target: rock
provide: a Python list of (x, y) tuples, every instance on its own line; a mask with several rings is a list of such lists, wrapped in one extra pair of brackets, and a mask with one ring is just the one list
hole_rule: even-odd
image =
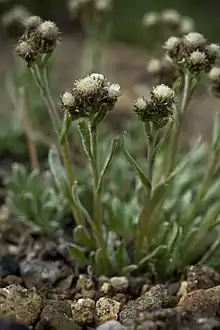
[(123, 276), (119, 277), (113, 277), (110, 279), (110, 283), (116, 292), (118, 292), (123, 293), (127, 291), (129, 284), (129, 282), (127, 278)]
[(201, 265), (194, 265), (186, 268), (186, 277), (185, 281), (187, 282), (187, 286), (186, 289), (187, 293), (197, 290), (202, 289), (207, 289), (211, 288), (220, 284), (220, 274), (211, 268), (207, 266)]
[(10, 320), (0, 319), (0, 330), (29, 330), (29, 327), (27, 325), (11, 321)]
[(80, 274), (76, 284), (76, 290), (78, 294), (78, 297), (87, 298), (94, 298), (96, 294), (95, 288), (95, 284), (91, 276), (84, 274)]
[(37, 330), (48, 328), (51, 329), (56, 329), (60, 327), (65, 323), (72, 317), (72, 313), (70, 303), (66, 301), (45, 300), (47, 301), (44, 302), (45, 306), (44, 306), (40, 316), (40, 320), (37, 326)]
[(86, 299), (81, 298), (71, 306), (72, 308), (73, 319), (77, 324), (82, 325), (87, 325), (92, 324), (95, 320), (95, 301), (89, 298), (84, 298)]
[(170, 299), (168, 295), (168, 293), (164, 286), (160, 285), (157, 285), (153, 287), (142, 296), (138, 298), (135, 300), (130, 301), (125, 305), (120, 314), (119, 320), (125, 325), (130, 325), (137, 318), (140, 313), (143, 313), (148, 311), (157, 310), (157, 309), (169, 307)]
[(19, 265), (14, 255), (10, 254), (7, 254), (0, 257), (0, 278), (1, 278), (5, 277), (9, 275), (14, 275), (19, 277), (20, 275), (20, 270)]
[(38, 289), (42, 288), (44, 285), (48, 284), (52, 286), (55, 283), (61, 278), (62, 268), (61, 270), (62, 264), (58, 261), (53, 262), (49, 261), (46, 261), (33, 259), (31, 260), (24, 260), (20, 265), (21, 271), (21, 275), (27, 288), (35, 287)]
[(112, 287), (110, 283), (109, 282), (105, 282), (101, 284), (99, 291), (100, 295), (111, 295), (112, 291)]
[(101, 297), (96, 303), (96, 308), (97, 320), (99, 324), (101, 324), (107, 321), (112, 320), (117, 320), (118, 318), (118, 314), (120, 310), (120, 304), (118, 301), (105, 297)]
[(28, 290), (23, 288), (19, 285), (11, 285), (0, 289), (0, 317), (5, 318), (25, 324), (30, 325), (34, 323), (38, 317), (41, 311), (42, 307), (42, 300), (33, 289)]
[(4, 281), (6, 285), (4, 286), (10, 286), (8, 285), (16, 284), (20, 285), (23, 281), (22, 278), (18, 277), (14, 275), (9, 275), (5, 277), (4, 280)]
[(111, 321), (108, 321), (100, 325), (95, 329), (97, 330), (127, 330), (127, 328), (117, 321), (113, 320), (109, 320)]
[(179, 302), (178, 306), (180, 307), (181, 311), (187, 314), (196, 314), (203, 315), (208, 317), (212, 317), (220, 314), (220, 286), (217, 286), (212, 288), (204, 290), (199, 290), (191, 292), (182, 297)]
[(117, 301), (122, 305), (120, 306), (124, 306), (127, 301), (127, 297), (126, 294), (121, 293), (116, 293), (112, 298), (112, 299)]

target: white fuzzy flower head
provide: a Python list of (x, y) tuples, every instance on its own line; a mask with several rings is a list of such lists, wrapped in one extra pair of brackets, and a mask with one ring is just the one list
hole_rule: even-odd
[(173, 90), (169, 87), (163, 84), (159, 85), (157, 85), (157, 86), (153, 88), (152, 94), (155, 98), (156, 99), (164, 101), (166, 100), (170, 100), (174, 98), (175, 94)]
[(144, 110), (146, 108), (147, 102), (143, 97), (141, 97), (139, 98), (134, 101), (134, 105), (137, 109), (142, 110)]
[(176, 25), (180, 22), (181, 16), (178, 11), (177, 11), (174, 9), (167, 9), (163, 11), (162, 10), (161, 16), (162, 20), (166, 23), (174, 24)]
[(38, 30), (41, 36), (46, 39), (49, 40), (56, 40), (59, 36), (59, 30), (57, 26), (54, 22), (50, 21), (45, 21), (39, 25)]
[(220, 68), (218, 67), (213, 67), (210, 71), (208, 75), (210, 80), (213, 82), (220, 82)]
[(25, 25), (26, 29), (30, 30), (31, 29), (36, 28), (42, 23), (42, 19), (38, 16), (31, 16), (25, 20)]
[(161, 68), (161, 64), (159, 60), (157, 59), (153, 59), (151, 60), (150, 60), (147, 66), (147, 72), (150, 74), (156, 74), (160, 72)]
[(120, 85), (116, 84), (111, 84), (108, 88), (108, 97), (114, 99), (114, 98), (118, 98), (120, 95), (121, 94)]
[(16, 6), (9, 11), (5, 13), (4, 14), (2, 17), (2, 21), (3, 25), (8, 26), (11, 24), (15, 23), (19, 23), (23, 24), (26, 19), (30, 16), (30, 14), (26, 8), (22, 6), (18, 5), (19, 6)]
[(142, 20), (142, 22), (143, 26), (147, 27), (151, 27), (157, 24), (158, 24), (158, 23), (160, 19), (160, 17), (159, 13), (155, 12), (152, 12), (145, 14)]
[(101, 85), (102, 79), (99, 78), (103, 75), (94, 74), (96, 75), (92, 74), (82, 79), (77, 80), (75, 83), (75, 89), (77, 93), (78, 94), (85, 97), (85, 96), (94, 95), (98, 93), (101, 87)]
[(206, 57), (205, 53), (199, 51), (195, 51), (191, 53), (189, 58), (189, 62), (194, 65), (205, 63), (206, 59)]
[(206, 47), (206, 48), (211, 56), (218, 57), (220, 56), (220, 48), (217, 44), (213, 43), (212, 43), (210, 44)]
[(183, 17), (181, 22), (180, 29), (181, 34), (187, 34), (193, 31), (194, 31), (195, 27), (195, 24), (192, 18), (185, 16), (187, 17)]
[(170, 37), (169, 37), (167, 41), (165, 43), (164, 48), (169, 51), (171, 51), (180, 43), (180, 39), (177, 37), (172, 36)]
[(206, 44), (206, 40), (202, 34), (195, 32), (192, 32), (188, 33), (188, 34), (184, 36), (184, 40), (191, 46), (195, 48), (197, 47), (204, 46)]
[(69, 106), (73, 106), (75, 102), (75, 97), (71, 94), (73, 93), (71, 93), (67, 91), (67, 92), (64, 93), (61, 98), (63, 105), (69, 107)]

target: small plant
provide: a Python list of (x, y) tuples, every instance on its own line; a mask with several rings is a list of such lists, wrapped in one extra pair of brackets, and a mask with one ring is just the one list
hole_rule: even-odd
[[(194, 91), (205, 73), (209, 72), (216, 91), (218, 88), (218, 81), (212, 70), (220, 53), (218, 45), (208, 43), (204, 36), (195, 32), (178, 37), (174, 35), (168, 39), (164, 46), (167, 55), (178, 70), (178, 77), (172, 88), (162, 84), (154, 87), (149, 98), (138, 98), (134, 103), (133, 108), (139, 122), (137, 128), (140, 145), (146, 143), (147, 155), (140, 153), (142, 146), (131, 144), (132, 151), (129, 150), (128, 138), (129, 134), (114, 138), (109, 142), (108, 136), (99, 137), (99, 131), (107, 114), (113, 110), (121, 93), (119, 85), (110, 83), (103, 74), (93, 73), (75, 81), (73, 86), (60, 95), (60, 108), (63, 114), (63, 120), (52, 99), (47, 78), (47, 65), (59, 38), (59, 30), (53, 22), (43, 22), (39, 17), (31, 17), (24, 34), (19, 41), (15, 51), (25, 61), (36, 82), (52, 120), (58, 140), (59, 148), (51, 148), (49, 155), (49, 164), (51, 172), (61, 195), (71, 208), (77, 224), (74, 230), (74, 241), (70, 248), (73, 257), (86, 265), (90, 265), (96, 274), (128, 274), (134, 271), (138, 272), (150, 267), (163, 276), (179, 270), (193, 262), (203, 262), (219, 267), (216, 256), (219, 252), (220, 239), (219, 234), (219, 216), (220, 212), (219, 197), (220, 117), (217, 113), (211, 146), (199, 142), (186, 154), (180, 153), (178, 145), (181, 125)], [(69, 156), (68, 132), (77, 126), (90, 173), (83, 168), (83, 177), (80, 173), (77, 182)], [(93, 207), (88, 207), (91, 198)], [(83, 192), (89, 192), (86, 199)]]
[(31, 226), (41, 230), (45, 234), (50, 234), (56, 229), (60, 227), (60, 223), (68, 209), (67, 205), (62, 197), (57, 190), (52, 177), (51, 173), (47, 171), (40, 173), (40, 171), (36, 169), (29, 173), (23, 164), (14, 164), (12, 168), (12, 172), (11, 176), (7, 178), (6, 183), (8, 189), (7, 202), (8, 204), (14, 212), (16, 216), (19, 216), (21, 220)]

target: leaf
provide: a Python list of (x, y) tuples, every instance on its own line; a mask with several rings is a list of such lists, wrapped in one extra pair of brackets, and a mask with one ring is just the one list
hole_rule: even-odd
[(87, 229), (80, 225), (78, 225), (74, 230), (74, 237), (77, 243), (90, 250), (94, 248), (94, 242)]
[(119, 140), (118, 136), (111, 141), (111, 142), (107, 155), (99, 177), (98, 185), (97, 189), (98, 193), (100, 191), (102, 187), (103, 181), (111, 165), (116, 149), (118, 145)]
[(68, 187), (66, 175), (65, 170), (61, 162), (60, 157), (58, 151), (56, 147), (53, 147), (49, 149), (48, 162), (55, 182), (57, 186), (64, 195), (65, 197), (68, 195), (67, 190), (68, 192)]
[(79, 198), (77, 190), (78, 186), (76, 181), (72, 187), (72, 198), (75, 204), (84, 216), (87, 221), (90, 225), (91, 227), (93, 226), (93, 222), (87, 210), (82, 204)]
[(80, 133), (81, 139), (82, 144), (85, 152), (87, 156), (90, 160), (92, 159), (92, 155), (91, 146), (90, 135), (88, 127), (85, 121), (83, 120), (82, 120), (78, 122), (78, 128)]
[(84, 252), (86, 251), (75, 244), (71, 244), (69, 247), (70, 252), (72, 257), (77, 260), (81, 262), (85, 265), (89, 265), (89, 261), (87, 257), (86, 257)]
[(138, 269), (138, 266), (134, 264), (130, 264), (132, 265), (127, 266), (122, 269), (122, 273), (127, 274), (129, 274)]
[(122, 146), (124, 154), (130, 164), (134, 169), (138, 175), (144, 187), (149, 191), (151, 190), (151, 184), (149, 180), (140, 167), (125, 147), (124, 145), (124, 141), (122, 141)]
[(168, 248), (164, 245), (161, 245), (156, 248), (155, 249), (152, 253), (149, 253), (146, 257), (142, 258), (138, 265), (138, 268), (141, 268), (153, 258), (160, 252), (167, 249)]
[(67, 111), (66, 110), (63, 122), (62, 129), (60, 136), (60, 143), (62, 144), (64, 143), (64, 139), (66, 138), (70, 127), (72, 122), (70, 117), (69, 116)]

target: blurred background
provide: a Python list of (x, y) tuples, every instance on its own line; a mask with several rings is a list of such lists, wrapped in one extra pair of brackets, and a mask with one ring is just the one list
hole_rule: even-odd
[[(108, 13), (107, 18), (111, 25), (111, 29), (106, 43), (103, 48), (102, 63), (98, 70), (107, 75), (110, 80), (120, 84), (123, 92), (119, 104), (120, 114), (130, 115), (134, 98), (140, 95), (148, 95), (152, 86), (149, 82), (149, 77), (146, 71), (147, 64), (152, 55), (150, 51), (151, 43), (155, 41), (155, 36), (152, 30), (145, 28), (142, 23), (144, 14), (154, 11), (161, 11), (165, 9), (174, 9), (184, 16), (191, 17), (194, 21), (196, 31), (202, 33), (212, 42), (220, 43), (220, 22), (219, 18), (220, 4), (218, 0), (201, 1), (197, 0), (156, 0), (152, 1), (144, 0), (114, 0), (112, 10)], [(44, 19), (56, 22), (62, 32), (62, 40), (55, 53), (53, 66), (54, 82), (56, 86), (55, 96), (59, 99), (59, 94), (65, 89), (70, 87), (74, 79), (82, 75), (79, 63), (81, 59), (84, 45), (84, 34), (82, 22), (77, 15), (72, 17), (68, 9), (68, 1), (64, 0), (0, 0), (0, 14), (3, 19), (8, 12), (17, 6), (23, 6), (32, 14), (40, 16)], [(190, 118), (185, 127), (185, 133), (191, 135), (201, 134), (209, 138), (213, 115), (219, 107), (219, 101), (208, 93), (205, 86), (201, 86), (196, 98), (191, 104)], [(5, 78), (13, 63), (13, 47), (20, 33), (19, 29), (15, 29), (11, 32), (1, 23), (0, 54), (1, 58), (0, 65), (0, 83), (2, 87), (0, 93), (1, 100), (0, 113), (9, 108), (7, 93), (5, 93)], [(160, 40), (155, 44), (160, 48)], [(102, 36), (102, 30), (100, 30), (100, 36)]]

